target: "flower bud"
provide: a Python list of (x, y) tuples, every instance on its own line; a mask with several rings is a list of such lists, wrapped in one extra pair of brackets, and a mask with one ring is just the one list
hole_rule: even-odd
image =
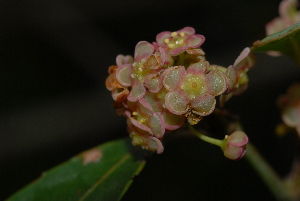
[(240, 131), (235, 131), (229, 136), (226, 135), (224, 141), (225, 142), (224, 145), (223, 149), (225, 157), (226, 157), (232, 160), (238, 160), (242, 158), (245, 155), (246, 151), (246, 145), (248, 141), (248, 137), (247, 136), (244, 132)]

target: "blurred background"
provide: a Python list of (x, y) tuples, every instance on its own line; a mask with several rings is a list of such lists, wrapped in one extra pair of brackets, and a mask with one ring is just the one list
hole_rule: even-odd
[[(232, 64), (243, 49), (256, 41), (265, 37), (264, 25), (278, 15), (279, 0), (241, 0), (220, 1), (215, 0), (155, 1), (113, 0), (109, 1), (99, 0), (49, 0), (41, 1), (37, 0), (23, 1), (12, 0), (0, 2), (0, 181), (0, 200), (7, 198), (11, 194), (38, 177), (46, 170), (85, 150), (109, 140), (127, 136), (125, 118), (117, 116), (112, 106), (112, 99), (104, 84), (109, 66), (115, 64), (115, 57), (119, 54), (133, 54), (136, 43), (142, 40), (153, 42), (160, 31), (175, 31), (187, 26), (195, 27), (197, 33), (206, 36), (206, 41), (202, 46), (210, 63), (225, 66)], [(224, 158), (220, 149), (204, 143), (190, 136), (186, 138), (179, 138), (168, 144), (164, 154), (151, 158), (145, 169), (135, 181), (132, 187), (125, 196), (123, 200), (215, 200), (219, 198), (223, 200), (253, 200), (258, 197), (262, 200), (273, 199), (268, 190), (245, 161), (233, 162)], [(288, 173), (295, 150), (295, 135), (291, 134), (281, 138), (274, 135), (274, 127), (281, 122), (280, 113), (276, 105), (276, 98), (285, 92), (287, 87), (300, 78), (299, 68), (288, 58), (283, 56), (275, 58), (262, 54), (257, 54), (257, 66), (249, 72), (250, 84), (245, 94), (231, 99), (225, 107), (231, 112), (239, 115), (249, 137), (282, 177)]]

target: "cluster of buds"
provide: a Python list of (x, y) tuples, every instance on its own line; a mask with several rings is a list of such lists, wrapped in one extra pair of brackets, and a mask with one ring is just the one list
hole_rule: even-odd
[(216, 104), (216, 96), (225, 96), (219, 100), (222, 106), (232, 95), (236, 95), (245, 90), (248, 82), (247, 71), (254, 65), (253, 58), (249, 48), (245, 48), (233, 65), (227, 68), (210, 64), (205, 58), (205, 53), (200, 47), (206, 39), (203, 35), (195, 34), (195, 30), (190, 27), (186, 27), (178, 31), (174, 32), (165, 31), (158, 34), (155, 42), (150, 43), (145, 41), (138, 42), (135, 48), (134, 57), (130, 56), (118, 55), (116, 59), (116, 65), (109, 67), (109, 76), (106, 80), (106, 88), (111, 91), (114, 101), (114, 105), (119, 115), (123, 115), (127, 118), (128, 130), (133, 144), (142, 146), (145, 149), (162, 153), (164, 148), (161, 142), (165, 133), (180, 128), (186, 120), (192, 125), (196, 124), (202, 119), (214, 111)]

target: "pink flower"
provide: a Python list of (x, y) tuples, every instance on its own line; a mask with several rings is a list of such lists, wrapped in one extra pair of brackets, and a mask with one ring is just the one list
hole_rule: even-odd
[(288, 89), (287, 94), (280, 97), (278, 103), (282, 110), (282, 119), (284, 123), (288, 126), (293, 127), (295, 127), (297, 131), (299, 136), (300, 136), (300, 84), (294, 84)]
[(182, 29), (175, 32), (173, 32), (165, 31), (158, 34), (156, 38), (157, 43), (173, 56), (176, 56), (190, 48), (197, 48), (201, 46), (205, 40), (205, 37), (201, 35), (195, 34), (195, 32), (194, 28), (190, 27), (186, 27)]
[(164, 122), (163, 118), (160, 113), (154, 111), (151, 106), (146, 100), (143, 98), (136, 102), (127, 101), (127, 110), (125, 111), (125, 115), (127, 118), (128, 130), (132, 138), (132, 142), (134, 145), (138, 145), (142, 146), (142, 148), (153, 151), (157, 151), (157, 153), (162, 153), (163, 149), (162, 144), (160, 140), (163, 136), (165, 132)]
[[(270, 22), (266, 25), (266, 34), (269, 35), (278, 32), (291, 26), (300, 21), (300, 11), (299, 13), (297, 9), (299, 2), (298, 4), (298, 0), (284, 0), (280, 3), (279, 8), (279, 14), (280, 16), (275, 18)], [(279, 56), (282, 54), (279, 52), (275, 51), (271, 51), (267, 53), (272, 56)]]
[(267, 35), (271, 35), (272, 34), (280, 31), (291, 26), (296, 23), (300, 21), (300, 12), (297, 11), (298, 4), (298, 0), (284, 0), (280, 3), (279, 8), (279, 12), (280, 16), (274, 19), (266, 25), (266, 31)]
[(169, 91), (166, 95), (165, 100), (166, 108), (172, 113), (177, 115), (181, 115), (185, 114), (192, 125), (197, 123), (201, 120), (203, 116), (207, 116), (214, 110), (216, 102), (215, 96), (219, 95), (226, 91), (227, 87), (227, 80), (225, 75), (219, 71), (213, 70), (207, 73), (207, 69), (210, 64), (206, 61), (201, 61), (188, 67), (187, 70), (183, 66), (169, 67), (163, 74), (163, 84), (165, 88)]
[(130, 92), (127, 98), (130, 101), (138, 101), (144, 96), (146, 92), (146, 87), (150, 91), (155, 93), (159, 91), (162, 85), (160, 74), (160, 69), (163, 65), (165, 60), (165, 56), (163, 48), (159, 48), (157, 52), (154, 52), (154, 46), (146, 41), (141, 41), (136, 45), (134, 58), (134, 62), (131, 64), (126, 64), (121, 66), (117, 71), (116, 76), (119, 83), (124, 86), (128, 87), (132, 87)]
[(226, 157), (232, 160), (238, 160), (242, 158), (245, 155), (246, 151), (246, 145), (248, 141), (248, 137), (247, 136), (244, 132), (240, 131), (234, 131), (230, 136), (226, 136), (224, 140), (225, 140), (226, 143), (223, 149), (225, 157)]

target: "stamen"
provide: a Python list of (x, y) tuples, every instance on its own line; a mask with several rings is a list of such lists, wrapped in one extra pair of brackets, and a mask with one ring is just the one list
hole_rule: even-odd
[(184, 37), (185, 35), (184, 31), (183, 33), (182, 31), (180, 34), (181, 37)]
[(169, 48), (172, 48), (170, 49), (174, 48), (175, 45), (173, 44), (168, 44)]
[(177, 36), (177, 32), (172, 32), (171, 35), (173, 37)]
[(169, 39), (167, 39), (169, 38), (165, 39), (164, 43), (165, 41), (165, 43), (169, 43)]

